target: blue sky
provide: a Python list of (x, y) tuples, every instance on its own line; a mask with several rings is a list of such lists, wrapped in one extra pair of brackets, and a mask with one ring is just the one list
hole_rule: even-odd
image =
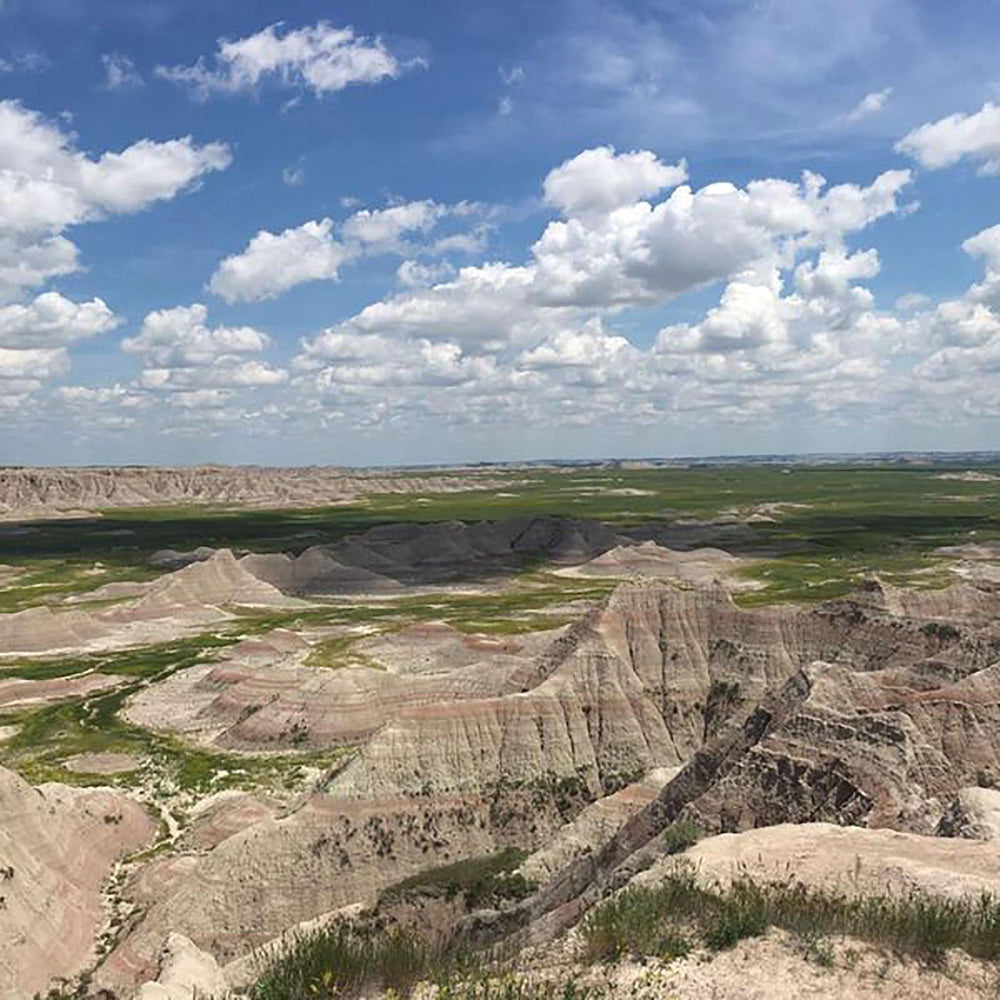
[(700, 0), (331, 3), (212, 0), (0, 0), (0, 461), (11, 463), (169, 462), (412, 463), (546, 457), (996, 447), (1000, 399), (1000, 138), (1000, 8), (971, 0)]

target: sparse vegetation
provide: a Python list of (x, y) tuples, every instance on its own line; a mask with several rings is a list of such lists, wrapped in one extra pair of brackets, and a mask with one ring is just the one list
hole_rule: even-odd
[(446, 960), (444, 954), (423, 944), (399, 929), (377, 932), (340, 922), (313, 934), (297, 937), (282, 956), (266, 966), (250, 993), (252, 1000), (312, 1000), (319, 997), (342, 997), (359, 996), (364, 990), (376, 987), (406, 992)]
[(516, 902), (529, 895), (538, 887), (513, 870), (523, 862), (527, 852), (514, 847), (508, 847), (494, 854), (467, 859), (446, 865), (430, 868), (406, 879), (384, 890), (379, 903), (388, 904), (417, 895), (440, 895), (449, 900), (461, 895), (469, 910), (484, 907), (495, 908), (503, 903)]
[(699, 943), (718, 951), (777, 927), (799, 936), (822, 961), (829, 959), (829, 950), (817, 944), (830, 935), (847, 935), (933, 965), (940, 963), (948, 949), (962, 949), (974, 958), (1000, 961), (1000, 899), (985, 894), (977, 898), (948, 898), (917, 892), (906, 895), (853, 896), (810, 888), (790, 878), (783, 881), (758, 881), (744, 873), (725, 886), (703, 886), (689, 866), (680, 866), (658, 886), (629, 888), (591, 911), (581, 926), (587, 957), (592, 960), (614, 960), (628, 955), (672, 957)]
[(341, 922), (294, 940), (282, 956), (273, 960), (261, 959), (262, 972), (249, 993), (250, 1000), (332, 1000), (371, 995), (381, 989), (387, 998), (408, 996), (419, 982), (433, 986), (437, 1000), (596, 1000), (604, 994), (600, 988), (579, 986), (574, 980), (539, 981), (514, 970), (515, 963), (448, 943), (429, 946), (398, 928), (384, 929)]

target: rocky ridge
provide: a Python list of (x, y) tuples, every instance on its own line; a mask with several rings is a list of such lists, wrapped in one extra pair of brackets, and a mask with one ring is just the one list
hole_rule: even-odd
[(324, 467), (280, 468), (250, 466), (120, 467), (42, 468), (0, 467), (0, 519), (42, 518), (116, 507), (157, 506), (188, 503), (271, 507), (314, 506), (352, 501), (373, 493), (436, 493), (499, 487), (500, 483), (472, 470), (453, 469), (436, 476)]
[[(108, 982), (133, 982), (149, 970), (167, 931), (177, 931), (224, 963), (293, 925), (362, 899), (384, 885), (439, 860), (489, 852), (504, 843), (541, 846), (585, 810), (659, 767), (679, 769), (653, 797), (631, 795), (630, 816), (607, 841), (581, 854), (568, 831), (563, 864), (534, 898), (476, 931), (484, 941), (528, 932), (535, 941), (569, 928), (586, 908), (657, 859), (668, 826), (686, 817), (710, 834), (784, 823), (825, 822), (931, 834), (962, 789), (990, 780), (1000, 749), (997, 593), (964, 584), (931, 594), (906, 594), (874, 581), (853, 597), (812, 608), (738, 609), (723, 587), (687, 591), (651, 583), (621, 585), (607, 603), (551, 642), (530, 667), (510, 674), (506, 694), (385, 704), (385, 719), (348, 765), (290, 816), (251, 823), (204, 855), (168, 860), (132, 888), (143, 918), (102, 971)], [(342, 712), (337, 698), (327, 698), (328, 713)], [(269, 894), (271, 883), (295, 890)]]

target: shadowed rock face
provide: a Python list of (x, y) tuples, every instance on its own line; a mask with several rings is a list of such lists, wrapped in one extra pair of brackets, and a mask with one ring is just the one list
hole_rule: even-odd
[[(571, 862), (533, 899), (477, 932), (489, 940), (528, 926), (536, 937), (568, 927), (587, 906), (652, 862), (663, 848), (662, 832), (678, 818), (691, 817), (708, 833), (790, 822), (849, 823), (931, 833), (959, 790), (995, 773), (1000, 745), (1000, 633), (995, 625), (1000, 595), (965, 584), (931, 594), (902, 593), (875, 582), (853, 597), (810, 608), (738, 609), (722, 587), (683, 591), (655, 584), (623, 584), (607, 602), (526, 661), (492, 673), (493, 691), (456, 697), (454, 678), (475, 678), (476, 664), (458, 657), (452, 673), (396, 676), (393, 696), (377, 702), (381, 720), (353, 761), (290, 817), (252, 822), (205, 854), (171, 859), (147, 870), (132, 891), (145, 916), (101, 974), (123, 983), (148, 973), (168, 931), (176, 931), (226, 960), (298, 923), (362, 898), (418, 869), (513, 842), (531, 848), (547, 843), (590, 802), (612, 795), (655, 767), (680, 768), (657, 795), (647, 794), (613, 838), (602, 832), (591, 853), (570, 850)], [(322, 703), (330, 733), (347, 724), (353, 708), (342, 697), (364, 672), (336, 671)]]
[(284, 555), (251, 555), (244, 558), (243, 565), (257, 577), (289, 593), (309, 594), (365, 592), (391, 592), (406, 584), (424, 584), (470, 579), (520, 568), (527, 557), (542, 557), (554, 562), (581, 563), (616, 546), (623, 538), (601, 522), (554, 517), (536, 517), (470, 524), (459, 522), (384, 525), (346, 538), (331, 546), (314, 546), (296, 557)]

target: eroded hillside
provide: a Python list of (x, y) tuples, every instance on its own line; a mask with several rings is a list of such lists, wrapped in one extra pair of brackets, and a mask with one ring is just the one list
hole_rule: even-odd
[[(2, 540), (10, 562), (0, 586), (0, 763), (10, 805), (0, 823), (1, 929), (15, 957), (0, 966), (0, 996), (18, 997), (57, 983), (125, 999), (145, 986), (144, 997), (191, 997), (191, 990), (256, 989), (263, 953), (278, 961), (300, 930), (344, 920), (403, 926), (418, 939), (427, 927), (464, 947), (527, 947), (541, 984), (565, 957), (565, 974), (590, 982), (575, 950), (582, 920), (629, 887), (674, 878), (671, 858), (699, 838), (687, 854), (715, 879), (750, 850), (725, 837), (753, 830), (846, 830), (838, 857), (867, 856), (890, 871), (880, 837), (906, 836), (913, 856), (930, 860), (900, 883), (930, 891), (993, 891), (994, 786), (1000, 778), (1000, 593), (989, 511), (882, 545), (863, 511), (806, 531), (820, 498), (728, 510), (697, 518), (659, 502), (656, 517), (627, 510), (644, 499), (642, 486), (610, 485), (619, 513), (606, 519), (523, 512), (497, 519), (420, 518), (325, 528), (315, 513), (239, 523), (236, 513), (161, 522), (22, 523)], [(489, 888), (417, 896), (384, 891), (441, 865), (485, 857), (516, 858)], [(793, 835), (752, 847), (776, 866), (806, 858)], [(64, 554), (74, 529), (82, 552), (107, 554), (90, 562)], [(811, 600), (781, 601), (792, 572)], [(943, 836), (969, 839), (969, 850), (939, 851)], [(544, 489), (576, 481), (560, 473)], [(23, 857), (25, 837), (40, 846)]]

